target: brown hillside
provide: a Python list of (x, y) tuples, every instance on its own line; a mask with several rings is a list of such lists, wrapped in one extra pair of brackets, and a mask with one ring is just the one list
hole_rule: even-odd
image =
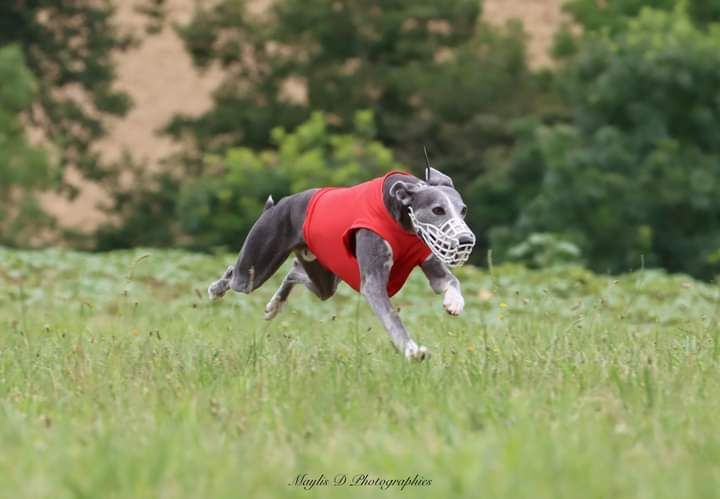
[(511, 19), (517, 19), (521, 20), (530, 37), (528, 50), (530, 63), (535, 67), (543, 66), (550, 63), (548, 52), (552, 43), (553, 36), (563, 20), (561, 8), (564, 0), (484, 0), (483, 5), (483, 12), (485, 19), (497, 24), (504, 23)]
[[(110, 158), (115, 158), (126, 148), (138, 159), (147, 159), (151, 166), (174, 150), (174, 145), (166, 138), (158, 136), (156, 132), (175, 113), (199, 114), (209, 107), (211, 91), (219, 80), (219, 75), (215, 73), (200, 75), (195, 71), (178, 38), (170, 26), (175, 22), (185, 22), (190, 18), (195, 0), (168, 0), (169, 22), (160, 34), (145, 38), (138, 48), (118, 56), (118, 86), (129, 92), (136, 105), (126, 118), (111, 123), (110, 134), (99, 147)], [(538, 66), (548, 64), (547, 52), (553, 34), (561, 21), (561, 0), (484, 0), (484, 17), (494, 23), (503, 24), (510, 19), (521, 19), (530, 37), (529, 56), (532, 64)], [(68, 180), (81, 187), (81, 195), (72, 203), (52, 195), (45, 196), (44, 203), (47, 209), (56, 215), (64, 226), (90, 231), (102, 220), (102, 213), (95, 207), (106, 198), (102, 190), (79, 180), (74, 172), (68, 172)], [(125, 28), (141, 34), (143, 27), (143, 19), (133, 11), (134, 1), (115, 0), (118, 6), (117, 20)], [(258, 0), (264, 5), (267, 0)]]

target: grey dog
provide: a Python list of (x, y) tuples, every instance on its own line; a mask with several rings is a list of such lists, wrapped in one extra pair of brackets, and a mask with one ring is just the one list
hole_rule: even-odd
[[(208, 292), (211, 299), (221, 298), (229, 289), (242, 293), (251, 293), (275, 273), (292, 252), (295, 256), (292, 267), (265, 308), (265, 319), (273, 319), (286, 301), (295, 284), (302, 284), (323, 301), (330, 298), (335, 292), (340, 279), (321, 265), (308, 248), (303, 236), (303, 226), (309, 202), (318, 189), (311, 189), (281, 199), (276, 203), (269, 196), (263, 211), (246, 238), (235, 264), (227, 268), (222, 277), (209, 286)], [(435, 250), (461, 245), (469, 248), (465, 260), (474, 245), (475, 237), (465, 223), (466, 207), (451, 178), (428, 165), (424, 181), (410, 175), (394, 174), (387, 176), (382, 186), (382, 199), (384, 206), (404, 231), (421, 236), (433, 252), (420, 265), (433, 291), (443, 295), (443, 307), (451, 315), (459, 315), (465, 306), (458, 279), (450, 272), (443, 253)], [(360, 291), (381, 321), (396, 349), (412, 360), (422, 360), (429, 356), (428, 349), (419, 345), (409, 336), (389, 298), (387, 289), (393, 258), (391, 246), (379, 235), (369, 229), (359, 229), (354, 233), (355, 255), (361, 278)], [(455, 228), (452, 242), (437, 241), (437, 234), (442, 238), (449, 225)]]

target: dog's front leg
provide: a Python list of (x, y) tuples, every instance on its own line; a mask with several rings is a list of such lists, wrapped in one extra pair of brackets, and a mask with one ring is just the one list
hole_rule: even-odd
[(464, 299), (460, 290), (460, 285), (458, 280), (438, 258), (432, 255), (425, 262), (420, 265), (427, 278), (433, 291), (438, 294), (443, 294), (443, 305), (446, 311), (451, 315), (458, 315), (463, 311), (464, 305)]
[(387, 293), (387, 285), (393, 262), (392, 251), (388, 243), (372, 231), (361, 229), (356, 233), (356, 253), (359, 265), (361, 277), (361, 293), (366, 299), (377, 315), (390, 336), (394, 346), (408, 358), (414, 360), (422, 360), (429, 356), (429, 352), (425, 347), (419, 346), (409, 336), (391, 303)]

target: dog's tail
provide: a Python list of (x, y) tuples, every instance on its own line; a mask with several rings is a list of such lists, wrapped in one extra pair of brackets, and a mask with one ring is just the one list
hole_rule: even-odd
[(266, 211), (273, 207), (275, 204), (274, 199), (273, 201), (272, 195), (269, 195), (266, 201), (264, 206), (263, 211)]

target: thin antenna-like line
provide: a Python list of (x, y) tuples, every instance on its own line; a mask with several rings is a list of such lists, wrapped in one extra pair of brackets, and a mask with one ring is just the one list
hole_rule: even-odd
[(424, 145), (423, 148), (426, 160), (426, 164), (427, 164), (426, 168), (425, 177), (425, 181), (429, 183), (431, 170), (431, 166), (427, 149), (427, 146)]

